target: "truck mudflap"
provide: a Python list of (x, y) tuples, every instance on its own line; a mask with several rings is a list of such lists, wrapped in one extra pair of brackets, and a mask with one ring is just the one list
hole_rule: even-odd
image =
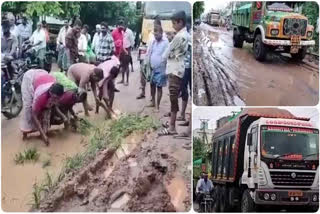
[[(267, 39), (263, 39), (263, 43), (267, 45), (276, 46), (287, 46), (298, 45), (296, 44), (292, 44), (291, 40), (279, 40)], [(315, 41), (314, 40), (310, 40), (306, 41), (305, 40), (301, 40), (299, 45), (302, 46), (311, 46), (315, 45)]]
[(285, 189), (259, 189), (255, 191), (255, 203), (261, 205), (303, 205), (318, 206), (319, 204), (319, 191), (317, 190), (297, 190), (289, 189), (291, 190)]

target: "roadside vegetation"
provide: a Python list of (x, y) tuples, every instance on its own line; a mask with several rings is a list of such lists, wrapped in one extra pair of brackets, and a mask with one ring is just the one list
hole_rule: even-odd
[(59, 175), (55, 178), (47, 172), (46, 177), (42, 182), (38, 183), (36, 182), (33, 187), (32, 204), (33, 209), (38, 209), (40, 205), (40, 202), (44, 195), (58, 186), (58, 185), (68, 173), (78, 170), (94, 159), (99, 151), (111, 148), (115, 149), (119, 148), (124, 141), (125, 138), (134, 133), (144, 133), (149, 130), (154, 130), (158, 128), (160, 124), (157, 121), (150, 117), (143, 117), (135, 115), (124, 115), (114, 121), (107, 121), (98, 125), (94, 125), (87, 120), (84, 119), (80, 121), (78, 132), (85, 136), (88, 136), (86, 150), (71, 157), (67, 157), (63, 167)]
[(39, 159), (40, 155), (37, 150), (36, 148), (29, 148), (24, 151), (25, 152), (20, 152), (16, 154), (14, 160), (17, 165), (19, 164), (23, 164), (27, 162), (37, 162)]

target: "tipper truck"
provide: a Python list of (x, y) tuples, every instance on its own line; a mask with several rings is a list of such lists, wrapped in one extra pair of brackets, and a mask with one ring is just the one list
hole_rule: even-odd
[(318, 209), (319, 199), (319, 130), (310, 122), (308, 118), (300, 118), (295, 116), (288, 111), (283, 109), (269, 108), (261, 108), (255, 109), (245, 109), (235, 118), (216, 130), (213, 137), (212, 156), (212, 179), (214, 186), (214, 190), (215, 200), (213, 209), (217, 212), (236, 211), (249, 212), (256, 211), (264, 206), (298, 206), (313, 210)]
[(308, 47), (315, 45), (315, 41), (312, 40), (314, 33), (314, 27), (309, 24), (307, 17), (296, 12), (295, 13), (292, 7), (293, 2), (263, 2), (260, 1), (256, 2), (252, 2), (242, 5), (237, 2), (234, 7), (232, 15), (233, 35), (233, 45), (237, 48), (242, 48), (244, 42), (253, 43), (253, 50), (255, 58), (260, 61), (264, 61), (268, 52), (274, 51), (286, 53), (290, 53), (293, 59), (298, 60), (303, 60), (306, 54)]

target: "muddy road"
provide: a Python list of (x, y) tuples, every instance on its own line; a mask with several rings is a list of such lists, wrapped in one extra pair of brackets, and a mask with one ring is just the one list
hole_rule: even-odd
[(193, 82), (194, 104), (201, 106), (210, 105), (216, 106), (233, 105), (277, 106), (304, 106), (315, 105), (318, 103), (319, 91), (319, 77), (318, 60), (313, 57), (306, 57), (303, 62), (298, 62), (292, 61), (290, 56), (286, 54), (268, 54), (267, 60), (262, 63), (255, 60), (252, 49), (252, 45), (245, 42), (242, 49), (234, 48), (232, 38), (232, 31), (227, 32), (225, 28), (217, 28), (203, 23), (195, 28), (193, 40), (194, 44), (193, 55)]
[[(191, 139), (178, 139), (171, 136), (157, 137), (157, 131), (143, 133), (135, 133), (125, 139), (121, 147), (115, 151), (101, 151), (93, 162), (78, 172), (72, 174), (60, 183), (56, 192), (51, 193), (41, 204), (40, 210), (61, 211), (157, 211), (163, 210), (170, 211), (186, 211), (190, 209), (191, 149)], [(26, 141), (22, 141), (22, 137), (19, 131), (19, 117), (8, 121), (2, 117), (1, 123), (2, 127), (2, 137), (1, 141), (2, 153), (1, 203), (3, 211), (31, 211), (33, 184), (43, 181), (47, 172), (54, 177), (58, 176), (63, 166), (65, 159), (85, 150), (87, 145), (85, 136), (65, 131), (62, 127), (55, 127), (50, 132), (50, 146), (46, 148), (40, 139), (39, 135), (36, 134)], [(142, 116), (146, 115), (151, 116), (162, 122), (169, 121), (163, 116), (170, 108), (169, 92), (167, 88), (164, 89), (163, 98), (159, 112), (145, 106), (149, 104), (149, 96), (150, 92), (148, 85), (146, 92), (147, 98), (142, 100), (136, 100), (136, 96), (140, 94), (139, 85), (139, 62), (134, 61), (134, 72), (130, 73), (129, 86), (117, 85), (120, 92), (116, 93), (114, 105), (117, 113), (138, 113)], [(35, 163), (26, 163), (22, 165), (16, 165), (14, 161), (15, 154), (22, 152), (28, 148), (36, 148), (40, 154), (39, 160)], [(100, 114), (96, 115), (92, 112), (87, 119), (94, 124), (101, 124), (104, 120), (104, 112), (100, 110)], [(79, 103), (75, 108), (80, 117), (84, 117), (82, 107)], [(89, 175), (82, 178), (84, 182), (77, 180), (71, 181), (67, 179), (82, 177), (83, 173)], [(43, 164), (47, 159), (51, 160), (49, 166), (43, 168)], [(63, 200), (57, 196), (61, 191), (69, 194), (63, 194)], [(178, 132), (186, 131), (186, 127), (179, 127)], [(187, 111), (190, 115), (191, 109), (189, 104)], [(89, 103), (95, 104), (91, 96)], [(72, 187), (66, 190), (65, 186)], [(136, 55), (132, 58), (136, 61)], [(89, 168), (92, 170), (87, 174)], [(55, 202), (52, 206), (51, 202)]]

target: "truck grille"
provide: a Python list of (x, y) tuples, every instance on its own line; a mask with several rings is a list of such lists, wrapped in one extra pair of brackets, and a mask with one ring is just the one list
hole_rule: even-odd
[(297, 19), (293, 18), (291, 19), (284, 19), (283, 31), (284, 35), (289, 36), (295, 35), (298, 36), (303, 36), (306, 34), (307, 24), (307, 20), (303, 19)]
[(313, 182), (315, 177), (315, 173), (311, 172), (286, 172), (274, 171), (270, 173), (273, 185), (290, 186), (311, 186)]

